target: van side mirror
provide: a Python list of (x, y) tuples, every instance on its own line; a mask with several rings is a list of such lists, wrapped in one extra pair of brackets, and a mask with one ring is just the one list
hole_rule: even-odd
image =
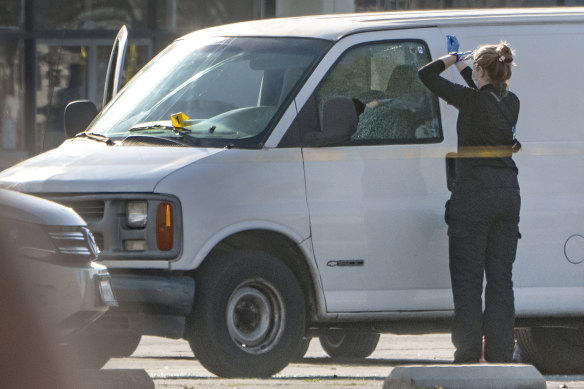
[(66, 134), (68, 138), (72, 138), (78, 133), (84, 131), (95, 117), (97, 115), (98, 111), (94, 103), (87, 100), (79, 100), (71, 102), (66, 106), (64, 120)]

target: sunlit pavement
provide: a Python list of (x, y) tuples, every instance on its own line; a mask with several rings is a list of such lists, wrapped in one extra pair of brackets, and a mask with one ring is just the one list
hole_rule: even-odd
[[(395, 366), (412, 365), (449, 364), (452, 360), (453, 349), (449, 334), (435, 334), (411, 336), (386, 334), (382, 336), (375, 352), (368, 359), (343, 362), (334, 362), (326, 356), (317, 339), (313, 339), (305, 358), (301, 361), (292, 363), (277, 375), (269, 379), (225, 379), (219, 378), (205, 370), (198, 362), (191, 351), (187, 342), (183, 340), (174, 340), (155, 337), (143, 337), (140, 345), (133, 355), (128, 358), (110, 360), (103, 369), (144, 369), (154, 381), (156, 388), (188, 389), (193, 388), (316, 388), (328, 388), (382, 387), (384, 380)], [(584, 388), (584, 376), (546, 376), (548, 388)]]

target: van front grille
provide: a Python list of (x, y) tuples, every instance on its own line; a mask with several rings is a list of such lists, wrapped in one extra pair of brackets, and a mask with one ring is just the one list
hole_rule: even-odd
[(103, 219), (105, 206), (105, 202), (101, 200), (82, 200), (78, 201), (74, 200), (75, 201), (59, 201), (63, 204), (69, 207), (74, 209), (81, 217), (85, 219), (88, 223), (98, 221)]

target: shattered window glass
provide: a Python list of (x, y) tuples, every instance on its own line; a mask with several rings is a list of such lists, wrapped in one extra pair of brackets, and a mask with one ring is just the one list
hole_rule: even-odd
[[(337, 100), (340, 96), (350, 98), (354, 103), (358, 120), (355, 128), (348, 136), (347, 141), (354, 143), (428, 143), (441, 141), (442, 137), (439, 116), (438, 100), (430, 91), (426, 89), (418, 78), (417, 69), (431, 60), (426, 44), (419, 41), (393, 41), (360, 46), (347, 51), (327, 76), (316, 93), (316, 101), (322, 126), (323, 118), (329, 116), (325, 109), (329, 110), (332, 104), (326, 104), (332, 99)], [(321, 127), (321, 131), (328, 130)]]

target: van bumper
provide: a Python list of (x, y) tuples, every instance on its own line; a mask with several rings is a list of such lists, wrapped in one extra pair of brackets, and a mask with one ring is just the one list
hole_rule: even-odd
[(99, 319), (94, 328), (105, 334), (116, 335), (122, 335), (126, 333), (135, 333), (173, 338), (183, 338), (186, 317), (191, 313), (194, 299), (195, 283), (192, 277), (167, 273), (163, 274), (117, 273), (112, 268), (111, 277), (111, 282), (114, 294), (120, 306), (111, 309)]

